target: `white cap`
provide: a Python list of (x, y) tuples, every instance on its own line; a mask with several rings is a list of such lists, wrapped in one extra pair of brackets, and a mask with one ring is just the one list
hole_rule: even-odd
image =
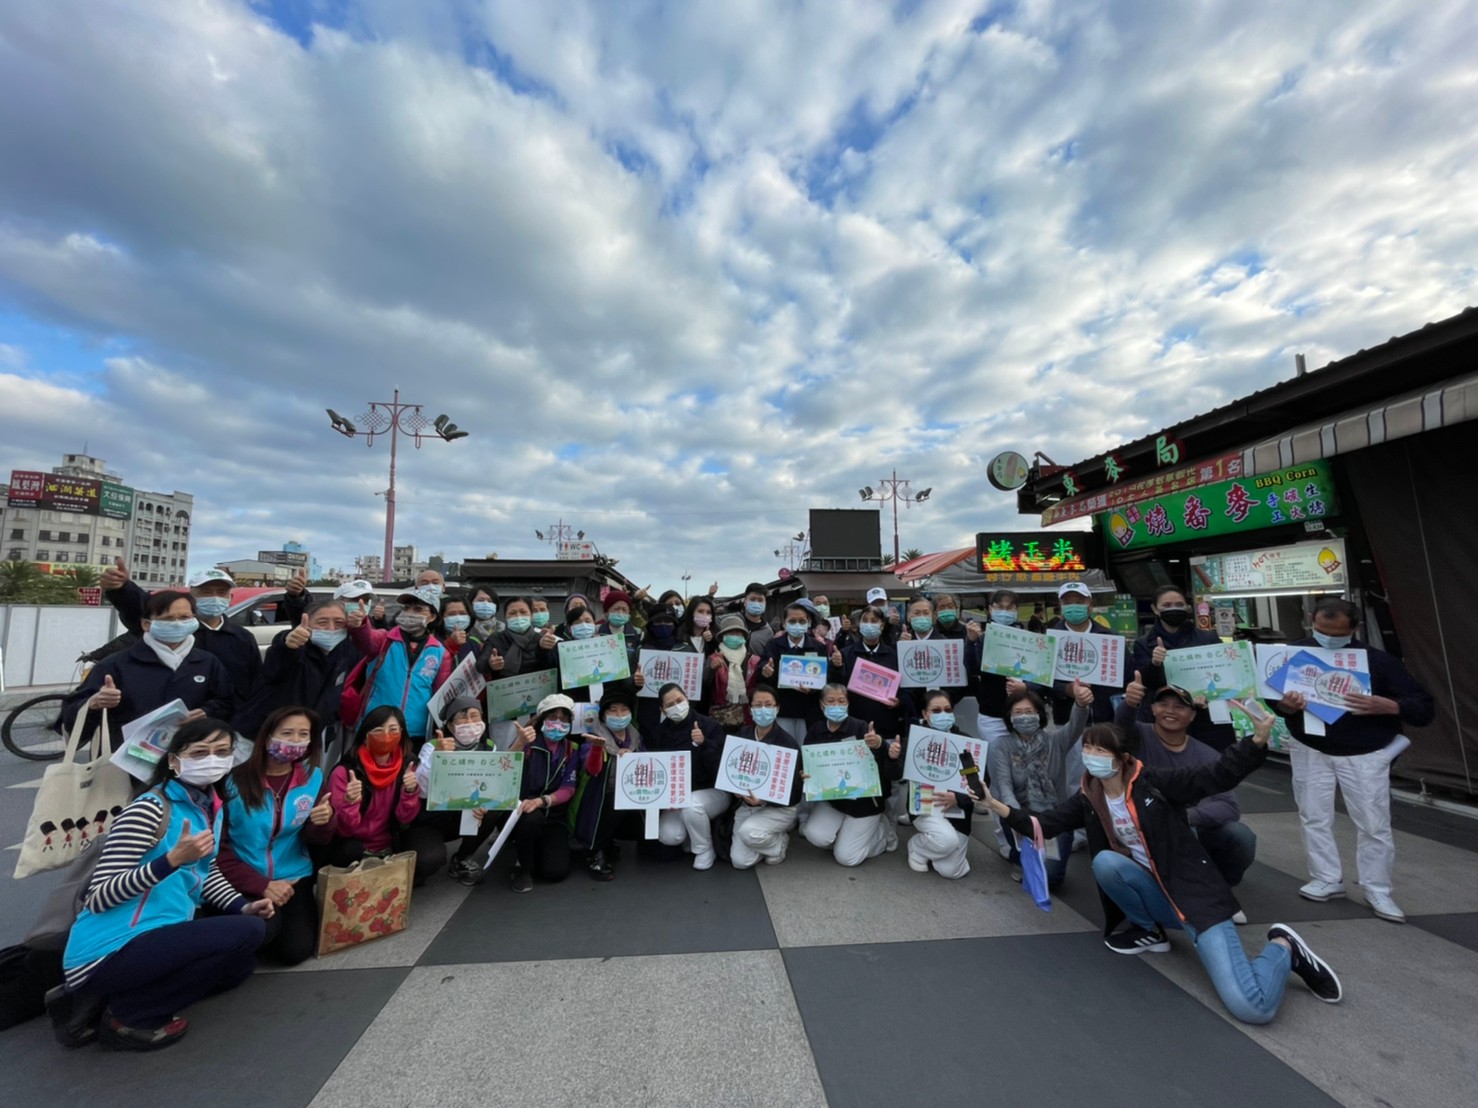
[(402, 602), (408, 598), (425, 605), (434, 611), (439, 609), (442, 595), (441, 590), (431, 585), (423, 585), (413, 588), (402, 590), (397, 599)]
[(539, 703), (536, 710), (536, 716), (540, 716), (555, 709), (562, 708), (570, 712), (573, 717), (575, 710), (575, 703), (569, 696), (559, 693), (555, 693), (544, 697)]
[(869, 590), (866, 594), (866, 604), (886, 603), (887, 599), (887, 593), (885, 589), (881, 587), (876, 587)]
[(1091, 599), (1093, 595), (1093, 590), (1083, 582), (1079, 581), (1074, 581), (1063, 584), (1059, 589), (1058, 592), (1059, 599), (1070, 593), (1077, 593), (1085, 595)]
[(339, 586), (333, 594), (333, 599), (355, 599), (373, 594), (374, 586), (368, 581), (364, 579), (355, 579)]
[(194, 589), (215, 581), (222, 581), (234, 587), (234, 579), (225, 571), (218, 568), (213, 568), (194, 574), (187, 582), (189, 588)]

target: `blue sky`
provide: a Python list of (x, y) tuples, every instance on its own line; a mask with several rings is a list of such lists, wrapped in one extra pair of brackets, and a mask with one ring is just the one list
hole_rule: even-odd
[(1478, 106), (1470, 92), (1478, 35), (1471, 3), (1353, 2), (1160, 4), (929, 2), (530, 3), (244, 0), (12, 0), (0, 12), (0, 469), (48, 467), (84, 444), (134, 485), (196, 493), (196, 565), (302, 539), (326, 566), (380, 550), (386, 456), (330, 433), (324, 408), (355, 416), (396, 387), (472, 435), (401, 455), (397, 538), (450, 555), (536, 556), (547, 550), (533, 534), (562, 516), (644, 583), (673, 584), (685, 571), (733, 590), (778, 568), (771, 551), (805, 526), (808, 507), (857, 507), (856, 490), (894, 469), (935, 493), (904, 516), (903, 545), (935, 550), (967, 544), (981, 528), (1028, 525), (981, 477), (985, 461), (1004, 448), (1072, 461), (1291, 375), (1296, 352), (1316, 366), (1478, 303)]

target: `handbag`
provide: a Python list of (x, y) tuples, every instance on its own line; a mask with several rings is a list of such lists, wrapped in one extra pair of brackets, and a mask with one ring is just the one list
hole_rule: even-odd
[(1048, 887), (1045, 863), (1046, 850), (1041, 825), (1034, 815), (1031, 819), (1033, 834), (1030, 839), (1021, 838), (1019, 842), (1020, 863), (1022, 871), (1022, 887), (1042, 911), (1051, 911), (1051, 899)]
[(318, 871), (315, 891), (320, 917), (316, 955), (321, 956), (401, 932), (407, 928), (416, 856), (415, 851), (406, 851), (383, 858), (369, 857), (348, 867), (325, 866)]
[(110, 820), (130, 802), (134, 785), (129, 775), (110, 762), (109, 724), (106, 709), (93, 736), (86, 761), (75, 760), (87, 720), (88, 710), (85, 704), (79, 709), (61, 761), (45, 768), (13, 875), (17, 879), (69, 865), (97, 846), (95, 840), (106, 830)]

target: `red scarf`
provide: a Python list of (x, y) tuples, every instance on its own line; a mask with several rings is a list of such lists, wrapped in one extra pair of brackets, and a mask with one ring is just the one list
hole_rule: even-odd
[(396, 780), (400, 776), (404, 758), (403, 750), (397, 750), (393, 755), (388, 765), (379, 766), (367, 749), (361, 747), (358, 753), (358, 759), (371, 786), (378, 791), (391, 788)]

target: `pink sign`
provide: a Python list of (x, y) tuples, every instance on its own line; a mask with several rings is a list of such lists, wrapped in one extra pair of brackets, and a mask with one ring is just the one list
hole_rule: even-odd
[(901, 673), (860, 658), (856, 662), (848, 685), (848, 689), (870, 699), (885, 703), (896, 699), (901, 680)]

